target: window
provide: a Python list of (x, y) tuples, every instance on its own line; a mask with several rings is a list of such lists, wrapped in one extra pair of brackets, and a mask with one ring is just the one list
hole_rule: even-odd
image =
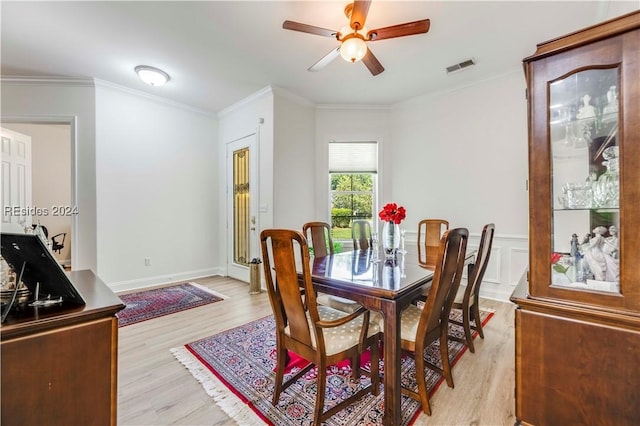
[(329, 166), (330, 198), (332, 237), (335, 241), (351, 241), (351, 229), (353, 220), (360, 219), (368, 220), (375, 226), (375, 218), (374, 213), (377, 200), (377, 141), (351, 141), (347, 142), (329, 142)]

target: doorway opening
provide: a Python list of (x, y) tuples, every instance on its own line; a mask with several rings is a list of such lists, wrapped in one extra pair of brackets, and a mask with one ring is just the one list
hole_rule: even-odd
[[(73, 179), (74, 162), (73, 131), (72, 120), (53, 120), (34, 121), (27, 118), (2, 121), (3, 142), (5, 138), (5, 132), (24, 135), (31, 138), (31, 172), (26, 181), (30, 181), (31, 199), (22, 201), (28, 209), (25, 217), (21, 219), (21, 225), (25, 227), (39, 224), (47, 229), (47, 236), (53, 249), (54, 257), (67, 269), (72, 269), (73, 242), (77, 236), (72, 232), (78, 212), (74, 202), (75, 198)], [(3, 169), (5, 165), (5, 156), (3, 152)], [(3, 198), (3, 211), (7, 208)], [(53, 243), (52, 238), (55, 238), (55, 248)]]

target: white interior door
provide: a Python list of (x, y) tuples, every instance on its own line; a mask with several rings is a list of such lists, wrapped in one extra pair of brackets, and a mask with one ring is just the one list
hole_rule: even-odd
[(32, 216), (39, 214), (33, 210), (38, 207), (32, 205), (31, 143), (31, 137), (26, 135), (3, 128), (1, 128), (1, 159), (2, 181), (1, 185), (2, 211), (2, 232), (24, 232), (24, 227), (32, 225)]
[(254, 133), (227, 144), (226, 160), (227, 168), (227, 275), (249, 283), (249, 263), (253, 258), (259, 257), (257, 205), (258, 207), (257, 134)]

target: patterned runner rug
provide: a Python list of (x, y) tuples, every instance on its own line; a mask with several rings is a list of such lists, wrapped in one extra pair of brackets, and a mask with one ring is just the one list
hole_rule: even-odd
[(224, 296), (204, 286), (199, 285), (195, 283), (184, 283), (178, 285), (132, 293), (119, 296), (126, 306), (123, 310), (117, 313), (119, 328), (143, 321), (216, 302), (223, 300)]
[[(273, 316), (263, 318), (171, 350), (174, 355), (202, 385), (207, 393), (231, 417), (242, 426), (258, 424), (283, 425), (308, 425), (313, 416), (316, 386), (315, 381), (317, 372), (313, 369), (284, 391), (277, 406), (270, 404), (274, 389), (275, 347), (275, 324)], [(335, 426), (354, 425), (381, 425), (384, 412), (384, 394), (381, 383), (381, 393), (376, 397), (369, 394), (333, 416), (322, 424)], [(350, 368), (348, 361), (328, 368), (326, 405), (333, 405), (332, 401), (341, 400), (343, 391), (349, 382)], [(419, 402), (402, 395), (402, 425), (411, 425), (422, 411)], [(415, 365), (411, 357), (402, 357), (402, 384), (417, 389), (415, 378)], [(445, 378), (429, 369), (425, 369), (430, 396), (434, 394)], [(449, 355), (453, 366), (467, 348), (461, 343), (449, 341)], [(439, 343), (435, 341), (426, 351), (428, 359), (440, 366)], [(306, 361), (293, 354), (285, 379), (305, 365)], [(463, 329), (450, 323), (450, 333), (464, 337)], [(491, 318), (493, 312), (481, 311), (483, 325)], [(362, 360), (363, 367), (368, 368), (369, 360), (365, 353)], [(461, 311), (453, 310), (451, 316), (461, 319)], [(364, 375), (361, 379), (363, 386), (369, 385), (369, 379)], [(381, 359), (380, 372), (384, 371), (384, 364)]]

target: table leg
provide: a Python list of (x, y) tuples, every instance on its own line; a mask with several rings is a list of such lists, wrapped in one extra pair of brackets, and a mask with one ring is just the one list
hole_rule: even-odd
[(385, 394), (384, 399), (384, 424), (392, 426), (399, 425), (401, 420), (401, 351), (400, 328), (400, 312), (398, 309), (398, 304), (392, 300), (386, 300), (382, 302), (382, 312), (384, 316), (384, 334), (383, 338), (384, 346), (384, 390)]

